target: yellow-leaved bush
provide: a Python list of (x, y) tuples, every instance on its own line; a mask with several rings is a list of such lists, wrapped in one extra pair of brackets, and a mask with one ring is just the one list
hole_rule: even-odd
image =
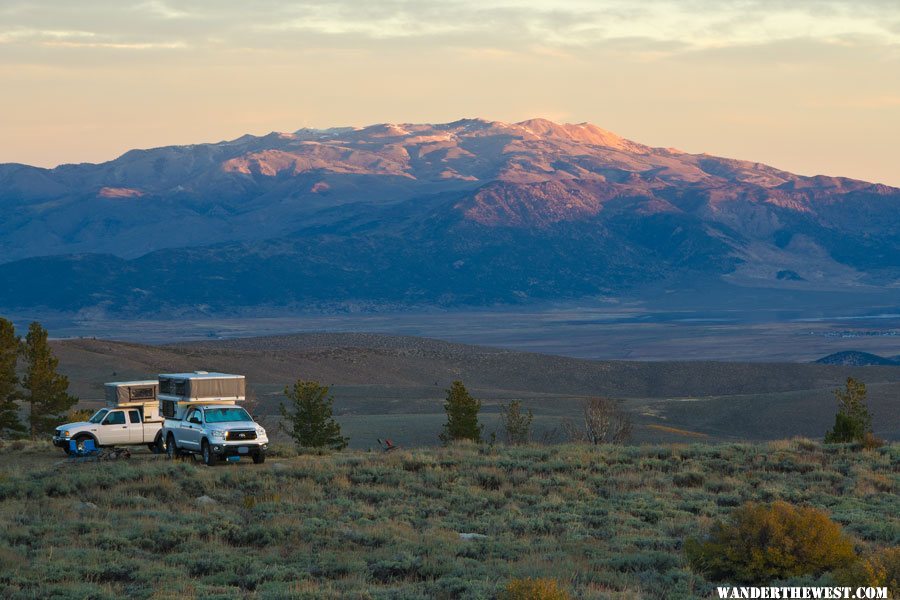
[(749, 503), (734, 510), (729, 521), (715, 523), (707, 540), (688, 540), (685, 544), (686, 555), (693, 568), (713, 580), (759, 583), (805, 575), (816, 575), (829, 571), (850, 567), (856, 559), (852, 540), (824, 511), (811, 507), (794, 506), (779, 500), (769, 505)]
[(861, 559), (844, 569), (838, 570), (835, 574), (836, 581), (842, 586), (855, 587), (888, 587), (889, 595), (894, 598), (900, 597), (900, 547), (895, 546), (877, 551)]
[(515, 579), (509, 582), (504, 591), (498, 596), (503, 600), (570, 600), (570, 594), (560, 587), (558, 583), (555, 579), (525, 578), (523, 579)]

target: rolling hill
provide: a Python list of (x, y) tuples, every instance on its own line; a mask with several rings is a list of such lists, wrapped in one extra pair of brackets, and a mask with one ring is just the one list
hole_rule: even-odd
[(279, 309), (340, 311), (431, 306), (481, 306), (644, 293), (645, 285), (703, 289), (706, 284), (731, 284), (736, 295), (749, 288), (792, 290), (893, 290), (900, 272), (900, 189), (837, 177), (803, 177), (760, 164), (640, 145), (590, 124), (562, 125), (539, 119), (510, 124), (476, 119), (436, 125), (388, 124), (242, 137), (228, 142), (130, 151), (114, 161), (43, 169), (15, 164), (0, 167), (0, 308), (134, 316), (184, 316), (238, 314)]
[(814, 362), (820, 364), (854, 366), (900, 366), (900, 361), (895, 357), (885, 357), (867, 352), (855, 351), (842, 351), (827, 355)]
[(140, 378), (171, 371), (216, 370), (246, 374), (259, 402), (260, 414), (275, 416), (283, 387), (300, 377), (332, 385), (336, 413), (355, 447), (371, 447), (379, 437), (389, 436), (404, 444), (435, 444), (443, 419), (444, 392), (452, 380), (461, 379), (484, 404), (483, 415), (487, 433), (498, 428), (497, 417), (500, 405), (516, 398), (535, 412), (538, 437), (559, 435), (562, 420), (578, 418), (584, 398), (601, 395), (621, 399), (637, 420), (636, 437), (639, 441), (743, 440), (776, 439), (800, 435), (818, 438), (832, 425), (837, 404), (832, 393), (849, 375), (862, 379), (868, 386), (876, 434), (900, 440), (900, 369), (893, 367), (850, 367), (800, 363), (656, 362), (594, 361), (468, 345), (416, 337), (367, 334), (325, 334), (321, 333), (199, 342), (154, 346), (83, 338), (52, 342), (63, 372), (69, 376), (74, 391), (88, 407), (99, 406), (104, 381)]

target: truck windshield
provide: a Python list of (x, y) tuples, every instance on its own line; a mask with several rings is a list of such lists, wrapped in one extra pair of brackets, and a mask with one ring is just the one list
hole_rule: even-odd
[(239, 421), (252, 421), (250, 415), (243, 408), (237, 407), (232, 408), (227, 408), (205, 409), (205, 413), (206, 423), (234, 422)]
[(94, 414), (89, 420), (90, 423), (100, 423), (109, 411), (106, 409), (101, 409)]

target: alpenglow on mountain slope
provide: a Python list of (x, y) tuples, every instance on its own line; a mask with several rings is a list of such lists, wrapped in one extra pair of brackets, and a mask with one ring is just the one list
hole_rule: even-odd
[(114, 161), (43, 169), (13, 163), (0, 167), (0, 308), (99, 309), (122, 315), (234, 311), (252, 307), (293, 308), (360, 306), (483, 305), (622, 294), (652, 282), (674, 286), (719, 281), (745, 286), (793, 289), (890, 288), (900, 282), (900, 189), (843, 178), (799, 176), (756, 163), (643, 146), (589, 124), (562, 125), (539, 119), (512, 124), (469, 119), (441, 125), (381, 125), (247, 136), (228, 142), (130, 151)]

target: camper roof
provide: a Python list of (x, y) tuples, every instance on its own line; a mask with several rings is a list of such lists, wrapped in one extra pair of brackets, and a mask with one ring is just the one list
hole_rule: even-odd
[(128, 381), (108, 382), (104, 384), (105, 386), (116, 387), (147, 386), (154, 385), (158, 385), (158, 380), (152, 380)]
[(212, 372), (198, 371), (196, 372), (173, 373), (165, 374), (160, 374), (158, 378), (179, 379), (223, 379), (244, 378), (245, 376), (241, 375)]

